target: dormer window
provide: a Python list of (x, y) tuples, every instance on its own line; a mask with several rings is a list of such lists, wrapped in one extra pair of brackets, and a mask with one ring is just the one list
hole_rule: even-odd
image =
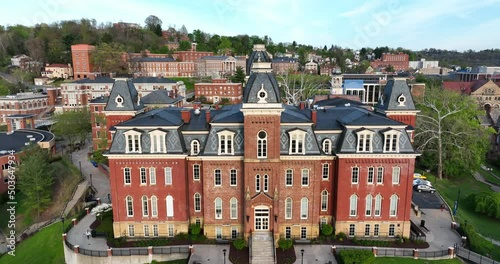
[(322, 145), (322, 149), (325, 154), (330, 154), (331, 152), (331, 140), (329, 139), (324, 139)]
[(121, 95), (117, 95), (117, 97), (115, 99), (116, 107), (124, 107), (123, 104), (124, 101), (122, 96)]
[(405, 106), (406, 98), (402, 93), (397, 99), (397, 100), (399, 104), (399, 106)]
[(219, 143), (219, 150), (218, 154), (221, 155), (234, 155), (233, 140), (235, 132), (227, 131), (227, 130), (218, 133)]
[(124, 133), (124, 134), (126, 138), (126, 153), (141, 153), (142, 150), (141, 145), (141, 140), (140, 142), (141, 136), (141, 132), (135, 130), (131, 130)]
[(305, 150), (304, 146), (305, 136), (306, 132), (301, 130), (296, 130), (289, 132), (290, 140), (289, 154), (291, 155), (296, 154), (305, 154)]
[(396, 130), (391, 130), (384, 133), (384, 146), (383, 148), (384, 152), (399, 152), (399, 146), (398, 141), (399, 143), (399, 136), (402, 133)]
[(191, 143), (191, 155), (198, 155), (198, 154), (200, 150), (199, 141), (197, 140), (192, 140)]
[(148, 133), (150, 134), (151, 144), (151, 153), (166, 153), (166, 151), (165, 138), (167, 133), (163, 131), (159, 130), (155, 130)]
[(357, 133), (358, 139), (357, 152), (372, 152), (372, 146), (373, 132), (369, 130), (364, 130)]

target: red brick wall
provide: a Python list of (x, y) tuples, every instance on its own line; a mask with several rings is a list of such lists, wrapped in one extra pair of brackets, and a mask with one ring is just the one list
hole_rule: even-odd
[(413, 126), (415, 129), (416, 125), (416, 115), (394, 115), (388, 114), (387, 117), (389, 118), (405, 124)]

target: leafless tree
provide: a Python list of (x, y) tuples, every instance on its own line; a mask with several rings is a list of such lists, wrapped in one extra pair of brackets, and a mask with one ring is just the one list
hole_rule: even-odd
[(281, 88), (283, 98), (287, 104), (293, 105), (297, 105), (301, 102), (317, 94), (322, 87), (321, 83), (315, 80), (309, 75), (303, 72), (297, 75), (288, 72), (284, 74), (278, 74), (277, 79)]

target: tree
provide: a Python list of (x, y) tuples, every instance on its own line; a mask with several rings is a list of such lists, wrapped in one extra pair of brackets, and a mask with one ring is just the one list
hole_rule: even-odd
[(322, 85), (322, 84), (314, 79), (313, 76), (302, 73), (299, 75), (295, 75), (288, 73), (282, 75), (277, 75), (282, 90), (283, 98), (287, 104), (293, 105), (297, 105), (301, 102), (317, 94)]
[(437, 170), (437, 175), (441, 180), (443, 176), (450, 177), (452, 176), (457, 177), (469, 175), (477, 170), (484, 160), (490, 144), (490, 137), (493, 132), (491, 128), (483, 128), (477, 118), (478, 115), (485, 114), (478, 109), (477, 102), (465, 95), (450, 91), (444, 90), (439, 87), (428, 87), (425, 92), (425, 97), (416, 98), (417, 108), (422, 111), (417, 116), (417, 128), (415, 136), (415, 147), (424, 153), (420, 159), (426, 164), (422, 164), (432, 170)]
[(181, 41), (179, 42), (179, 46), (178, 50), (181, 51), (186, 51), (191, 49), (191, 44), (187, 41)]
[(122, 55), (125, 51), (124, 47), (120, 44), (116, 43), (106, 44), (108, 43), (102, 43), (93, 50), (91, 54), (91, 58), (92, 62), (99, 72), (110, 73), (125, 73), (127, 68), (126, 63), (122, 60)]
[(231, 81), (234, 83), (242, 83), (242, 85), (245, 81), (245, 78), (246, 76), (244, 71), (242, 67), (240, 66), (239, 65), (236, 69), (235, 74), (232, 76)]
[(88, 111), (85, 109), (78, 111), (67, 111), (60, 114), (55, 115), (53, 119), (57, 122), (53, 126), (54, 133), (59, 136), (65, 138), (72, 147), (78, 138), (83, 142), (88, 134), (91, 130), (90, 115)]
[(385, 69), (386, 72), (391, 72), (389, 73), (395, 72), (395, 70), (393, 66), (392, 65), (388, 65)]
[(54, 180), (47, 150), (40, 148), (37, 144), (33, 144), (24, 150), (20, 160), (18, 182), (17, 186), (22, 193), (24, 194), (26, 203), (30, 205), (28, 210), (32, 210), (36, 211), (36, 215), (40, 217), (40, 213), (50, 204), (52, 193), (52, 187)]
[(145, 20), (146, 28), (151, 31), (155, 33), (156, 35), (161, 36), (162, 34), (162, 21), (158, 17), (154, 15), (149, 15)]

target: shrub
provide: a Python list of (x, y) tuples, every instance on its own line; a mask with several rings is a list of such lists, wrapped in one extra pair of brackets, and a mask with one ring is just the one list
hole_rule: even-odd
[(199, 234), (200, 234), (201, 230), (201, 227), (198, 225), (197, 225), (193, 224), (195, 225), (190, 225), (190, 233), (195, 236)]
[(233, 241), (233, 245), (237, 250), (241, 250), (246, 247), (246, 241), (242, 238), (238, 238), (240, 239), (237, 239)]
[(280, 239), (278, 243), (279, 244), (279, 248), (283, 250), (286, 250), (291, 248), (293, 244), (292, 241), (293, 240), (287, 239)]
[(468, 241), (470, 249), (475, 252), (483, 255), (488, 254), (493, 250), (494, 246), (492, 243), (481, 236), (476, 232), (473, 226), (469, 224), (465, 226), (465, 223), (460, 223), (460, 226)]
[(341, 250), (338, 255), (338, 259), (340, 264), (370, 264), (374, 262), (375, 258), (375, 257), (372, 251), (366, 250)]
[(345, 233), (341, 232), (339, 232), (336, 236), (337, 239), (341, 241), (345, 240), (347, 237)]
[(188, 234), (186, 233), (181, 232), (175, 235), (175, 239), (182, 240), (184, 240), (188, 238)]
[(391, 245), (391, 241), (377, 240), (355, 240), (353, 241), (356, 245), (365, 246), (370, 246), (383, 247), (387, 247)]
[(472, 194), (468, 196), (468, 199), (471, 200), (474, 206), (474, 212), (479, 213), (495, 218), (500, 219), (500, 193), (492, 192), (483, 192), (478, 194)]
[(322, 235), (327, 236), (331, 235), (333, 233), (333, 229), (332, 225), (328, 224), (326, 224), (322, 226), (321, 231)]
[(51, 163), (59, 161), (63, 158), (62, 157), (61, 155), (53, 155), (55, 156), (51, 156), (49, 159), (50, 164)]

